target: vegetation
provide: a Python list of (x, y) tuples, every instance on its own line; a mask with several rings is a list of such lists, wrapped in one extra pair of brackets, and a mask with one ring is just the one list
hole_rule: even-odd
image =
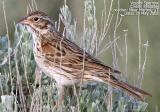
[[(0, 110), (3, 112), (8, 112), (12, 111), (19, 112), (25, 112), (29, 111), (34, 112), (38, 111), (49, 112), (53, 111), (76, 112), (76, 111), (83, 112), (134, 112), (142, 112), (146, 111), (147, 103), (135, 100), (129, 96), (121, 90), (117, 89), (113, 89), (110, 85), (107, 86), (102, 84), (96, 83), (87, 84), (82, 86), (82, 90), (76, 87), (72, 87), (73, 92), (70, 92), (70, 88), (65, 89), (67, 94), (65, 98), (65, 101), (63, 105), (57, 108), (54, 108), (56, 102), (58, 98), (56, 84), (53, 79), (50, 78), (43, 74), (42, 77), (42, 82), (38, 86), (35, 82), (35, 70), (36, 66), (33, 55), (32, 50), (32, 39), (31, 35), (26, 32), (24, 27), (15, 25), (15, 32), (14, 43), (13, 47), (10, 46), (10, 42), (8, 39), (8, 35), (0, 37), (0, 62), (0, 93), (1, 99)], [(123, 17), (119, 13), (113, 14), (112, 12), (113, 8), (111, 0), (110, 6), (110, 10), (106, 13), (105, 2), (104, 0), (104, 10), (102, 10), (101, 27), (99, 31), (97, 27), (96, 8), (93, 0), (85, 0), (84, 3), (85, 8), (84, 13), (84, 26), (83, 33), (81, 39), (80, 46), (85, 50), (96, 57), (97, 57), (106, 50), (112, 52), (113, 62), (113, 67), (117, 69), (119, 68), (118, 61), (118, 55), (122, 52), (118, 49), (118, 45), (117, 41), (123, 38), (126, 40), (124, 44), (125, 49), (126, 63), (126, 70), (124, 81), (127, 79), (127, 30), (124, 30), (125, 37), (121, 37), (117, 35), (117, 29), (121, 24)], [(59, 30), (62, 23), (63, 23), (65, 27), (63, 33), (68, 38), (78, 44), (78, 36), (76, 32), (76, 25), (77, 21), (73, 18), (71, 13), (65, 1), (65, 3), (61, 9), (60, 8), (61, 13), (59, 17), (59, 21), (54, 24)], [(145, 60), (143, 64), (140, 68), (140, 75), (139, 77), (140, 83), (142, 82), (145, 64)], [(34, 1), (31, 6), (36, 6)], [(144, 53), (147, 54), (147, 46)], [(113, 28), (112, 32), (109, 32), (111, 28)], [(141, 59), (141, 53), (138, 58)], [(139, 37), (139, 41), (141, 41), (141, 37)], [(139, 52), (141, 52), (141, 48), (139, 48)], [(146, 55), (144, 59), (147, 59)]]

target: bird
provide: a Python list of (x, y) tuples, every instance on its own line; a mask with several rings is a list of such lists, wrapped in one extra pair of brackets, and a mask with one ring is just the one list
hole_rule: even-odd
[(52, 20), (46, 13), (39, 11), (35, 11), (31, 12), (26, 16), (21, 19), (18, 23), (19, 24), (26, 27), (26, 30), (32, 35), (33, 43), (33, 50), (34, 58), (36, 62), (36, 64), (40, 71), (47, 75), (51, 78), (55, 79), (59, 93), (59, 96), (62, 97), (65, 95), (64, 90), (64, 88), (69, 86), (83, 84), (83, 83), (98, 82), (103, 83), (107, 85), (110, 84), (113, 88), (117, 88), (121, 89), (127, 93), (134, 98), (138, 100), (144, 101), (146, 96), (151, 96), (151, 94), (120, 80), (120, 79), (116, 78), (114, 74), (121, 74), (121, 72), (110, 67), (106, 65), (98, 59), (93, 56), (85, 51), (75, 43), (68, 39), (59, 32), (56, 28), (53, 21)]

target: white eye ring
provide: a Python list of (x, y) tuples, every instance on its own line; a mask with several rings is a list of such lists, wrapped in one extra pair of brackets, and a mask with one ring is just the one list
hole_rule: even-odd
[(33, 19), (34, 21), (38, 21), (40, 19), (38, 17), (34, 17)]

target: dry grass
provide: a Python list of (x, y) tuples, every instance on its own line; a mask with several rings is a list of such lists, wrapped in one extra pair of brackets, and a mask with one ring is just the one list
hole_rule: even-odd
[[(135, 112), (146, 111), (147, 103), (138, 101), (130, 97), (122, 91), (117, 89), (113, 89), (108, 83), (108, 87), (102, 84), (96, 83), (85, 85), (81, 88), (81, 91), (74, 86), (72, 87), (73, 91), (73, 96), (66, 96), (64, 104), (57, 109), (53, 107), (58, 98), (56, 84), (53, 79), (48, 78), (46, 75), (42, 75), (42, 81), (37, 88), (35, 82), (35, 63), (32, 51), (32, 40), (30, 35), (21, 27), (16, 26), (15, 35), (15, 43), (13, 48), (11, 48), (9, 38), (8, 27), (6, 19), (5, 6), (3, 1), (3, 9), (5, 21), (6, 25), (7, 35), (0, 38), (0, 47), (2, 44), (3, 48), (0, 51), (1, 58), (0, 71), (0, 82), (1, 90), (0, 88), (1, 101), (0, 108), (3, 112), (7, 112), (12, 111), (17, 112), (52, 112), (56, 111), (73, 112), (92, 112), (96, 111), (101, 112), (127, 112), (131, 111)], [(84, 18), (83, 33), (81, 39), (80, 45), (84, 50), (97, 57), (102, 53), (111, 50), (113, 59), (113, 66), (115, 69), (119, 69), (118, 54), (125, 56), (125, 80), (126, 80), (128, 76), (128, 65), (128, 60), (127, 35), (128, 31), (124, 29), (124, 37), (120, 35), (120, 37), (117, 33), (118, 28), (121, 24), (123, 17), (119, 15), (119, 12), (115, 15), (112, 13), (114, 1), (112, 0), (110, 2), (110, 10), (106, 12), (105, 1), (104, 2), (104, 8), (102, 11), (101, 25), (101, 29), (98, 30), (96, 15), (96, 9), (95, 5), (94, 0), (85, 0), (84, 3), (85, 8), (84, 13)], [(78, 21), (74, 20), (68, 7), (65, 0), (64, 6), (60, 9), (61, 11), (59, 22), (56, 22), (55, 25), (59, 30), (61, 21), (65, 26), (64, 32), (63, 34), (72, 41), (76, 42), (76, 24)], [(145, 46), (145, 52), (144, 61), (142, 64), (142, 45), (140, 33), (140, 26), (138, 23), (139, 43), (139, 74), (138, 81), (141, 82), (136, 84), (140, 87), (142, 81), (145, 68), (145, 64), (147, 59), (147, 54), (148, 40)], [(123, 53), (120, 49), (118, 40), (125, 39), (124, 44), (125, 52)], [(33, 0), (29, 5), (28, 9), (33, 10), (37, 9), (37, 3)], [(113, 31), (109, 33), (111, 27), (115, 27)], [(119, 9), (119, 0), (116, 3)], [(69, 89), (65, 90), (69, 92)]]

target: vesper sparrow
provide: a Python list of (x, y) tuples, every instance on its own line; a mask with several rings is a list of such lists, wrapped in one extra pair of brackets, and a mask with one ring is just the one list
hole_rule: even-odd
[(142, 90), (132, 86), (126, 83), (121, 81), (114, 77), (113, 73), (120, 73), (119, 71), (105, 65), (100, 61), (81, 49), (81, 48), (74, 43), (69, 40), (61, 35), (57, 30), (54, 25), (50, 17), (49, 17), (43, 12), (36, 11), (31, 13), (30, 13), (19, 22), (21, 24), (27, 27), (28, 33), (29, 31), (32, 36), (33, 40), (33, 47), (34, 57), (38, 67), (43, 72), (50, 77), (55, 79), (59, 87), (60, 91), (62, 91), (64, 86), (74, 85), (75, 84), (79, 84), (82, 82), (84, 83), (92, 81), (96, 81), (112, 85), (113, 87), (120, 88), (128, 93), (132, 96), (139, 99), (140, 100), (144, 100), (145, 95), (146, 96), (151, 96), (150, 94)]

